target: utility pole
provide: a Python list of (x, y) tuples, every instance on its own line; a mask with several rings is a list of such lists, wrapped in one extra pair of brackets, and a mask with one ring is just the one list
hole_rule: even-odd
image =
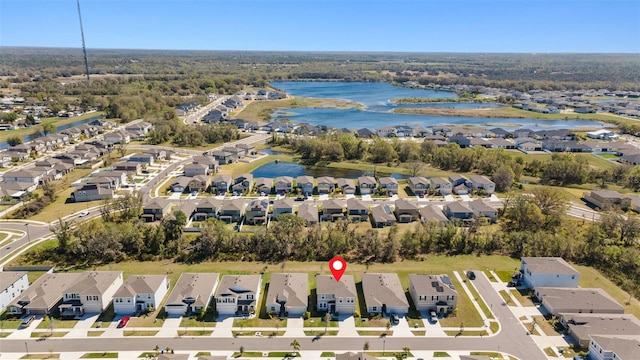
[(25, 224), (27, 236), (28, 236), (28, 242), (30, 245), (31, 240), (30, 237), (29, 224)]
[(87, 81), (88, 83), (90, 79), (89, 76), (88, 60), (87, 57), (85, 42), (83, 27), (81, 15), (80, 4), (79, 0), (77, 0), (77, 8), (79, 19), (81, 33), (82, 45), (84, 60), (85, 69)]

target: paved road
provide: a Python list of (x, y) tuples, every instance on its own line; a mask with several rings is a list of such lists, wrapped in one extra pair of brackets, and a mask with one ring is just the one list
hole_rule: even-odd
[(49, 225), (39, 225), (15, 221), (0, 221), (0, 228), (21, 231), (25, 233), (22, 237), (5, 246), (0, 249), (0, 260), (3, 259), (17, 249), (31, 242), (43, 237), (50, 235)]

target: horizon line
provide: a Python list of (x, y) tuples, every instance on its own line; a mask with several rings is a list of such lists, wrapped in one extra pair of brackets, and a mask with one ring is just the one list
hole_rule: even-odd
[[(426, 51), (394, 50), (266, 50), (264, 49), (260, 50), (216, 49), (170, 49), (148, 48), (106, 48), (98, 47), (94, 48), (88, 47), (87, 50), (99, 50), (140, 51), (160, 51), (183, 52), (262, 52), (266, 53), (270, 52), (293, 53), (351, 53), (355, 54), (374, 53), (405, 54), (530, 54), (534, 55), (545, 54), (569, 54), (590, 55), (599, 54), (622, 55), (640, 55), (640, 52), (618, 52), (570, 51), (566, 52), (544, 51), (473, 51), (469, 52), (461, 51)], [(79, 47), (69, 47), (17, 45), (0, 45), (0, 48), (35, 49), (81, 50), (83, 49)]]

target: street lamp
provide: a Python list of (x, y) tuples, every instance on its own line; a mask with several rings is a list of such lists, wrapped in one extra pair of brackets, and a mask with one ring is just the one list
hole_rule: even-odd
[(385, 356), (386, 340), (386, 333), (381, 335), (383, 339), (383, 356)]
[(25, 344), (25, 345), (27, 356), (29, 355), (28, 345), (26, 341)]
[(29, 224), (25, 224), (27, 234), (28, 238), (28, 242), (29, 244), (31, 240), (30, 239)]

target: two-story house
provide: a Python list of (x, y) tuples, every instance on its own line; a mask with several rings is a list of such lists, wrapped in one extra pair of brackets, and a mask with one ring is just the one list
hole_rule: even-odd
[(217, 217), (219, 208), (221, 204), (221, 200), (218, 200), (209, 197), (201, 200), (197, 203), (195, 213), (193, 217), (195, 221), (204, 221), (208, 219), (208, 218), (212, 218)]
[(192, 163), (184, 166), (184, 176), (191, 177), (198, 175), (209, 175), (209, 174), (211, 170), (207, 164), (196, 163)]
[(356, 309), (357, 292), (353, 275), (343, 275), (338, 282), (333, 276), (325, 275), (316, 275), (316, 306), (318, 311), (327, 311), (333, 314), (338, 313), (341, 315), (350, 315), (354, 313)]
[(272, 207), (273, 207), (273, 211), (272, 215), (276, 220), (280, 215), (287, 214), (293, 214), (294, 200), (290, 198), (282, 198), (274, 200)]
[(21, 271), (2, 271), (0, 274), (0, 312), (4, 312), (7, 307), (14, 299), (22, 294), (29, 286), (27, 272)]
[(63, 294), (63, 290), (68, 288), (78, 280), (83, 275), (80, 273), (46, 273), (42, 275), (25, 290), (14, 299), (7, 307), (8, 311), (14, 315), (32, 315), (36, 314), (40, 315), (49, 314), (57, 309), (62, 301)]
[(252, 314), (256, 312), (262, 281), (260, 275), (224, 275), (214, 296), (218, 313), (223, 315), (246, 314)]
[(254, 188), (257, 194), (264, 194), (266, 195), (271, 193), (272, 192), (273, 184), (273, 179), (271, 178), (256, 178), (254, 182)]
[(246, 209), (246, 213), (245, 218), (247, 224), (257, 225), (264, 224), (267, 219), (266, 215), (267, 215), (269, 205), (267, 201), (259, 199), (255, 199), (250, 202)]
[(317, 224), (319, 221), (319, 211), (317, 205), (310, 203), (305, 203), (298, 206), (298, 211), (297, 216), (305, 220), (306, 224), (309, 225)]
[(302, 194), (308, 196), (312, 195), (314, 187), (314, 178), (311, 176), (298, 176), (296, 180), (297, 184), (297, 188), (300, 188)]
[(335, 180), (333, 177), (327, 176), (317, 177), (317, 185), (318, 193), (321, 194), (326, 194), (333, 193), (335, 189)]
[(402, 317), (409, 312), (409, 304), (397, 273), (362, 273), (362, 287), (367, 311), (371, 314), (395, 314)]
[(230, 188), (232, 185), (232, 177), (229, 175), (217, 174), (212, 180), (211, 186), (215, 189), (215, 193), (221, 195), (223, 195), (228, 192)]
[(308, 273), (273, 273), (271, 277), (265, 305), (267, 312), (277, 314), (281, 317), (287, 316), (292, 317), (300, 317), (303, 313), (307, 311), (308, 305), (309, 288)]
[(62, 302), (59, 306), (59, 310), (62, 317), (67, 318), (71, 318), (84, 315), (85, 313), (92, 314), (98, 314), (106, 310), (112, 300), (113, 295), (123, 283), (123, 275), (121, 271), (89, 271), (83, 273), (76, 281), (75, 283), (63, 290)]
[(420, 219), (419, 208), (414, 203), (409, 201), (405, 199), (399, 199), (395, 201), (395, 207), (394, 212), (398, 222), (402, 223), (406, 223), (415, 221)]
[(219, 273), (182, 273), (176, 284), (166, 300), (164, 307), (166, 313), (171, 316), (181, 316), (184, 314), (197, 314), (206, 311), (213, 297), (213, 293), (218, 283)]
[(354, 222), (362, 221), (366, 221), (369, 217), (369, 209), (367, 205), (362, 201), (358, 199), (354, 198), (349, 198), (351, 199), (347, 199), (347, 214), (350, 220)]
[(444, 205), (443, 210), (445, 214), (450, 220), (454, 220), (467, 221), (473, 219), (474, 215), (474, 211), (467, 205), (463, 202), (459, 201), (448, 203)]
[(380, 188), (385, 190), (386, 193), (390, 196), (398, 193), (398, 183), (396, 179), (391, 177), (383, 177), (379, 179), (380, 184)]
[(146, 222), (150, 222), (159, 221), (163, 219), (170, 212), (171, 204), (168, 200), (160, 198), (155, 198), (150, 202), (146, 204), (143, 208), (143, 212), (141, 216)]
[(358, 184), (358, 188), (360, 192), (361, 195), (367, 195), (371, 194), (375, 192), (377, 186), (377, 182), (375, 178), (370, 176), (361, 176), (357, 178)]
[(243, 194), (248, 192), (252, 189), (253, 183), (253, 176), (250, 172), (236, 176), (234, 179), (234, 184), (232, 187), (232, 191), (237, 194)]
[(470, 182), (474, 191), (482, 190), (488, 195), (492, 195), (495, 191), (495, 183), (484, 176), (480, 175), (474, 175), (469, 178), (469, 182)]
[(448, 313), (454, 310), (457, 304), (458, 296), (457, 292), (455, 288), (447, 275), (443, 274), (438, 275), (418, 274), (410, 274), (409, 277), (410, 282), (409, 291), (413, 301), (418, 311), (434, 311), (439, 314), (443, 314)]
[(574, 288), (578, 287), (579, 276), (579, 272), (569, 264), (562, 257), (522, 257), (520, 271), (522, 278), (522, 283), (529, 288), (546, 287), (565, 287)]
[(430, 187), (430, 181), (424, 177), (419, 176), (417, 177), (410, 177), (408, 181), (409, 187), (413, 194), (417, 196), (422, 197), (427, 193)]
[(343, 200), (335, 199), (330, 199), (323, 202), (323, 208), (322, 212), (324, 220), (333, 221), (344, 218), (344, 209), (345, 205)]
[(497, 209), (489, 205), (479, 198), (468, 203), (469, 207), (474, 211), (476, 217), (483, 217), (487, 218), (492, 222), (497, 221), (498, 213)]
[(86, 202), (91, 201), (104, 200), (113, 198), (114, 192), (114, 188), (107, 186), (101, 186), (98, 184), (86, 184), (74, 191), (71, 196), (74, 202)]
[(218, 215), (218, 219), (227, 223), (237, 222), (244, 215), (245, 205), (245, 200), (241, 198), (235, 199), (225, 199), (219, 209)]
[(375, 228), (382, 228), (386, 226), (392, 226), (397, 222), (396, 218), (390, 208), (387, 204), (380, 204), (382, 205), (373, 206), (370, 211), (371, 224)]
[(431, 181), (431, 189), (433, 189), (434, 193), (444, 196), (445, 195), (450, 195), (452, 191), (452, 184), (446, 178), (440, 177), (435, 177), (430, 179)]
[(278, 176), (280, 177), (276, 177), (274, 182), (275, 184), (275, 192), (278, 194), (282, 194), (289, 193), (292, 191), (293, 185), (293, 178), (288, 176)]
[(117, 314), (124, 314), (143, 313), (156, 310), (167, 293), (169, 288), (169, 282), (166, 275), (131, 275), (126, 280), (113, 295), (114, 311)]

